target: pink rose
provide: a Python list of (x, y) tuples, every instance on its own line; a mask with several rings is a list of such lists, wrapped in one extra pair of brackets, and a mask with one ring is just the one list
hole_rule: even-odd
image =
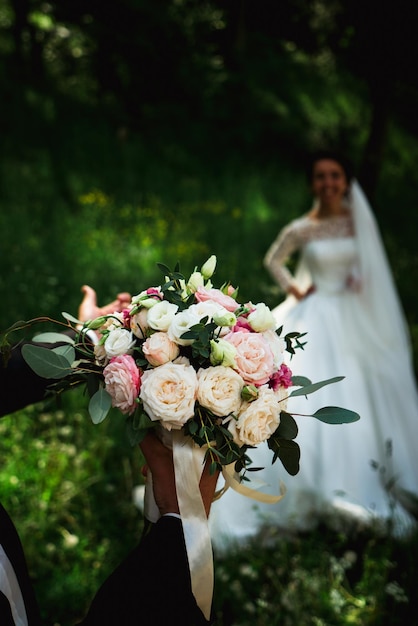
[(261, 333), (252, 333), (245, 330), (229, 333), (223, 338), (233, 344), (237, 350), (235, 358), (236, 366), (233, 368), (239, 373), (246, 383), (259, 386), (268, 382), (274, 372), (274, 356), (268, 342)]
[(137, 404), (136, 400), (141, 386), (140, 372), (132, 356), (124, 354), (112, 358), (108, 365), (104, 368), (103, 373), (105, 382), (106, 390), (112, 398), (112, 406), (119, 409), (124, 414), (131, 414), (135, 411)]
[(292, 386), (292, 372), (286, 364), (282, 363), (279, 369), (272, 376), (269, 382), (269, 387), (273, 389), (273, 391), (277, 391), (279, 387), (288, 388)]
[(196, 300), (199, 302), (204, 302), (208, 300), (214, 301), (222, 306), (229, 311), (234, 312), (238, 308), (238, 304), (233, 298), (228, 295), (225, 295), (221, 290), (214, 288), (208, 289), (204, 287), (199, 286), (195, 293)]
[(143, 343), (143, 352), (145, 357), (150, 364), (155, 367), (160, 366), (177, 358), (179, 354), (180, 350), (178, 345), (168, 337), (167, 333), (163, 332), (155, 332)]

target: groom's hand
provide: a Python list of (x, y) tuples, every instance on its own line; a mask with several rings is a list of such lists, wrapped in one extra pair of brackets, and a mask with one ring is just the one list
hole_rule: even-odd
[[(149, 432), (140, 444), (140, 446), (152, 475), (154, 498), (161, 515), (169, 513), (179, 513), (179, 509), (176, 490), (174, 466), (172, 450), (164, 445), (153, 432)], [(210, 464), (206, 461), (200, 481), (200, 489), (203, 503), (208, 517), (214, 496), (219, 472), (215, 472), (212, 476), (209, 470)]]

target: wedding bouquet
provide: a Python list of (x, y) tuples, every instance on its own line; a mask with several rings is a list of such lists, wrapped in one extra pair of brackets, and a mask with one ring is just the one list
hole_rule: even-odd
[[(99, 424), (113, 407), (125, 415), (129, 439), (132, 445), (139, 443), (151, 427), (163, 432), (182, 429), (183, 433), (205, 450), (205, 457), (210, 457), (211, 471), (233, 464), (236, 473), (243, 479), (251, 461), (247, 451), (265, 441), (272, 451), (272, 461), (280, 460), (288, 473), (294, 475), (299, 471), (300, 449), (295, 439), (299, 430), (294, 417), (286, 411), (288, 398), (297, 395), (306, 395), (343, 378), (338, 377), (312, 384), (307, 378), (294, 375), (284, 360), (285, 351), (291, 354), (303, 347), (302, 334), (291, 332), (283, 336), (270, 310), (264, 303), (238, 303), (238, 291), (228, 282), (216, 289), (211, 282), (216, 266), (216, 256), (211, 256), (198, 271), (197, 267), (186, 281), (178, 265), (173, 271), (159, 263), (164, 279), (161, 285), (149, 287), (134, 296), (126, 310), (81, 323), (69, 314), (63, 314), (77, 335), (65, 345), (49, 349), (31, 345), (24, 346), (22, 353), (29, 365), (42, 377), (63, 380), (54, 386), (58, 390), (85, 381), (90, 397), (89, 410), (93, 423)], [(315, 412), (312, 417), (330, 423), (353, 422), (359, 415), (338, 407), (328, 407)], [(37, 338), (43, 341), (62, 341), (62, 335), (44, 334)], [(93, 331), (99, 335), (94, 345), (88, 336)]]
[[(140, 443), (150, 429), (155, 429), (164, 444), (172, 446), (177, 497), (182, 521), (194, 597), (208, 620), (213, 586), (213, 565), (209, 530), (199, 488), (199, 481), (205, 461), (209, 461), (211, 471), (221, 470), (227, 487), (232, 487), (244, 495), (266, 502), (277, 502), (283, 497), (284, 491), (273, 497), (241, 484), (252, 461), (247, 451), (266, 441), (272, 452), (272, 461), (280, 460), (288, 473), (294, 475), (299, 471), (300, 450), (295, 440), (299, 429), (293, 415), (287, 411), (288, 398), (298, 395), (308, 395), (325, 385), (339, 381), (340, 377), (314, 383), (302, 376), (295, 376), (285, 361), (285, 353), (294, 354), (296, 349), (303, 349), (303, 334), (292, 332), (282, 336), (282, 328), (277, 329), (273, 314), (264, 303), (238, 303), (238, 290), (227, 282), (216, 288), (211, 282), (216, 266), (216, 256), (211, 256), (199, 269), (194, 270), (187, 281), (177, 265), (174, 271), (160, 264), (163, 275), (161, 285), (149, 287), (134, 296), (126, 309), (82, 323), (67, 313), (63, 314), (74, 337), (58, 333), (43, 333), (22, 347), (22, 355), (33, 370), (43, 378), (52, 379), (51, 389), (58, 393), (81, 383), (85, 384), (90, 397), (89, 412), (95, 424), (103, 422), (112, 407), (125, 416), (128, 435), (132, 446)], [(311, 416), (327, 423), (346, 423), (360, 419), (357, 414), (339, 407), (324, 407)], [(152, 477), (148, 471), (146, 490), (146, 517), (152, 521), (158, 520), (159, 512), (153, 497)], [(26, 327), (32, 322), (18, 322), (4, 333), (1, 346), (5, 350), (8, 332)], [(49, 348), (37, 345), (36, 341), (55, 343)]]

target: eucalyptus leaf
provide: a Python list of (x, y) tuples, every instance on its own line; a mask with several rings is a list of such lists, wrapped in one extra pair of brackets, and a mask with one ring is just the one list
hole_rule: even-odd
[(82, 322), (70, 314), (65, 312), (61, 312), (62, 316), (69, 321), (74, 323), (77, 324), (77, 325), (82, 323)]
[(340, 377), (336, 377), (308, 385), (302, 387), (291, 392), (289, 397), (292, 397), (306, 395), (313, 393), (325, 386), (342, 380), (346, 377), (342, 376), (338, 376)]
[(111, 397), (104, 388), (105, 387), (100, 387), (96, 393), (91, 397), (88, 408), (91, 419), (94, 424), (98, 424), (102, 422), (106, 417), (111, 407)]
[(301, 387), (302, 386), (307, 386), (313, 383), (312, 382), (312, 381), (306, 377), (302, 376), (292, 376), (292, 385), (295, 386)]
[(52, 351), (59, 355), (63, 357), (67, 360), (69, 365), (72, 366), (75, 361), (75, 350), (73, 346), (71, 345), (64, 345), (62, 346), (58, 346), (52, 349)]
[(298, 433), (298, 427), (296, 422), (292, 415), (284, 411), (281, 411), (280, 416), (280, 423), (274, 434), (274, 436), (285, 439), (289, 439), (291, 440), (295, 439)]
[(62, 333), (52, 332), (44, 332), (46, 333), (41, 333), (33, 337), (33, 341), (39, 343), (37, 342), (52, 343), (66, 343), (74, 345), (75, 341), (69, 336)]
[(60, 379), (73, 373), (71, 366), (71, 362), (63, 355), (58, 353), (54, 350), (29, 344), (22, 345), (22, 355), (24, 359), (34, 372), (40, 377), (50, 379)]
[(336, 424), (351, 423), (359, 420), (361, 416), (357, 413), (347, 409), (338, 407), (334, 407), (324, 407), (315, 412), (312, 416), (313, 417), (325, 423), (330, 424)]
[(275, 454), (273, 459), (273, 463), (278, 458), (279, 458), (285, 469), (291, 476), (296, 475), (299, 471), (300, 467), (299, 463), (300, 459), (300, 450), (299, 446), (296, 442), (283, 439), (278, 440), (280, 441), (276, 441), (276, 445), (274, 448)]

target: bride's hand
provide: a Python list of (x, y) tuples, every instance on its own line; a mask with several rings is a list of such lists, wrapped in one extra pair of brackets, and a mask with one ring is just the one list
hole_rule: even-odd
[(292, 294), (298, 301), (302, 300), (311, 294), (315, 291), (315, 287), (316, 286), (312, 285), (304, 292), (300, 291), (296, 286), (293, 285), (288, 288), (288, 293)]

